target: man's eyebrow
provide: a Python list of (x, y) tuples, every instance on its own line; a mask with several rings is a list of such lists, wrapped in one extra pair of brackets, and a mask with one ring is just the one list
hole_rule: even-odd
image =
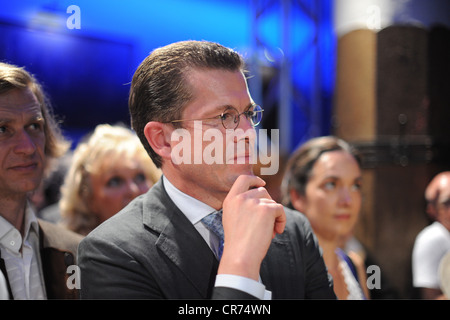
[(0, 123), (2, 126), (16, 122), (15, 121), (15, 119), (13, 118), (5, 117), (1, 118), (3, 117), (0, 117)]
[(41, 115), (36, 115), (38, 116), (34, 116), (30, 118), (30, 121), (36, 121), (45, 122), (45, 120), (43, 116)]
[[(45, 122), (45, 118), (41, 115), (36, 115), (30, 117), (27, 122)], [(0, 124), (4, 124), (13, 123), (15, 122), (15, 119), (7, 118), (0, 118)]]
[(228, 104), (224, 105), (218, 105), (214, 110), (214, 112), (221, 112), (230, 108), (235, 108), (231, 105)]
[[(215, 110), (219, 111), (218, 112), (227, 110), (228, 109), (233, 108), (237, 110), (239, 109), (234, 106), (229, 104), (225, 104), (227, 105), (221, 105), (216, 107)], [(247, 111), (248, 110), (256, 105), (256, 103), (253, 103), (251, 102), (243, 109)]]
[(13, 119), (5, 118), (0, 118), (0, 124), (7, 124), (13, 122)]

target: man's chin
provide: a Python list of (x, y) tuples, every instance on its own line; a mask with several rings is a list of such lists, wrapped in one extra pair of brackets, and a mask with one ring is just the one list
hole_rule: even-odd
[(254, 176), (253, 167), (253, 165), (243, 164), (241, 165), (233, 165), (233, 170), (229, 175), (229, 181), (233, 183), (232, 184), (236, 181), (239, 176), (244, 175), (249, 175)]
[(16, 190), (17, 193), (32, 193), (36, 191), (39, 188), (40, 184), (40, 179), (23, 179), (21, 180), (16, 180), (13, 187), (12, 188)]

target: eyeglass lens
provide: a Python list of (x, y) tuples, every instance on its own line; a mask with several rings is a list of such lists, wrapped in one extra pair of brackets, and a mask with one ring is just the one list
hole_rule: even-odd
[(246, 118), (250, 121), (253, 126), (257, 126), (260, 122), (262, 118), (262, 114), (263, 110), (258, 106), (257, 106), (252, 110), (250, 110), (245, 112), (241, 114), (235, 109), (231, 109), (229, 110), (223, 115), (222, 120), (223, 126), (227, 129), (234, 129), (239, 125), (240, 117), (241, 115), (245, 115)]

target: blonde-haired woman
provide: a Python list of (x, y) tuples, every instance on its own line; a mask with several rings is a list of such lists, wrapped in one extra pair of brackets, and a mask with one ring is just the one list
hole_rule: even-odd
[(86, 235), (98, 225), (118, 212), (137, 196), (146, 192), (159, 178), (161, 174), (149, 157), (136, 135), (126, 127), (103, 124), (97, 126), (93, 133), (87, 139), (78, 145), (73, 154), (72, 163), (62, 187), (62, 194), (60, 202), (61, 222), (67, 228), (81, 234)]

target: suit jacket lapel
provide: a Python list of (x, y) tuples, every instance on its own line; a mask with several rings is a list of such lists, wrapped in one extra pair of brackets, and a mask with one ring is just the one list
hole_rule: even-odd
[(159, 233), (159, 235), (156, 245), (173, 263), (197, 290), (202, 298), (207, 298), (211, 297), (213, 287), (218, 267), (218, 262), (211, 250), (204, 240), (192, 224), (170, 199), (165, 190), (161, 179), (158, 183), (153, 186), (150, 193), (151, 197), (147, 197), (144, 201), (143, 223), (153, 230)]
[[(78, 290), (72, 290), (67, 288), (67, 280), (69, 276), (67, 273), (67, 267), (75, 263), (74, 257), (71, 251), (60, 250), (52, 247), (54, 245), (53, 240), (60, 239), (62, 234), (53, 232), (52, 231), (55, 227), (51, 224), (45, 221), (39, 220), (39, 246), (46, 293), (48, 299), (78, 299)], [(1, 257), (1, 250), (0, 252), (0, 269), (3, 273), (7, 281), (9, 295), (10, 299), (13, 299), (12, 292), (7, 273), (4, 261)], [(73, 236), (82, 239), (78, 234)], [(76, 246), (71, 249), (76, 250)]]
[[(75, 264), (74, 252), (76, 252), (76, 247), (72, 248), (72, 252), (65, 249), (60, 249), (52, 241), (63, 235), (54, 232), (54, 225), (41, 220), (39, 220), (40, 229), (39, 227), (40, 252), (43, 272), (46, 291), (48, 299), (78, 299), (79, 295), (79, 290), (75, 289), (68, 289), (67, 282), (69, 275), (67, 272), (67, 268), (71, 265)], [(75, 235), (80, 238), (82, 236), (77, 235)]]

